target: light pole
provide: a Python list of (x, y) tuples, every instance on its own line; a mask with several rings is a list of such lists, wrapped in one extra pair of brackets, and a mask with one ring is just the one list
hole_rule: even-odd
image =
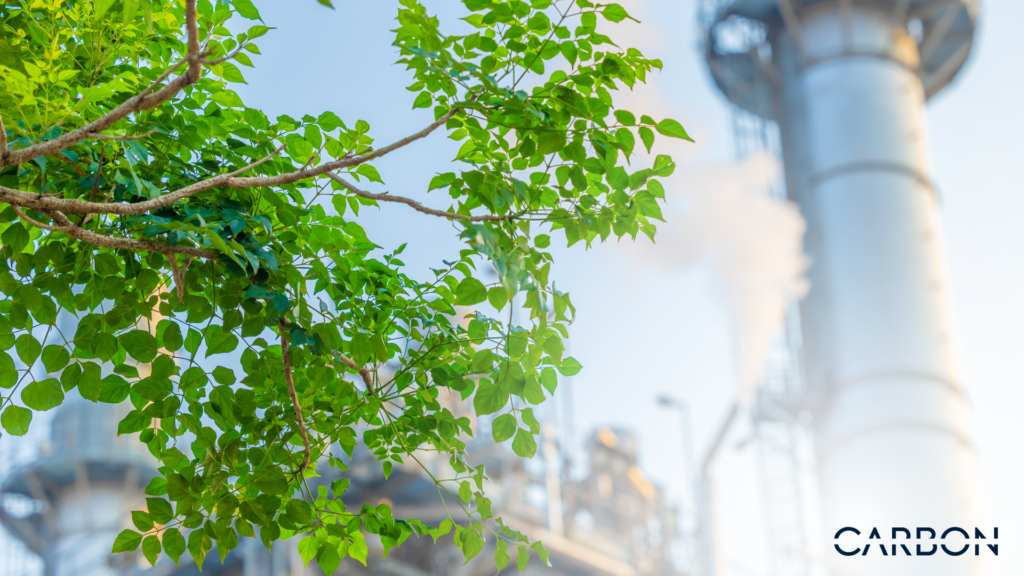
[[(683, 506), (684, 510), (683, 518), (685, 523), (682, 531), (692, 547), (695, 538), (700, 532), (699, 514), (695, 514), (698, 504), (697, 490), (695, 486), (694, 453), (691, 412), (687, 402), (667, 395), (661, 395), (656, 399), (659, 406), (679, 412), (681, 428), (683, 475), (685, 485)], [(698, 547), (689, 549), (688, 560), (694, 566), (704, 564), (699, 561), (701, 555)]]

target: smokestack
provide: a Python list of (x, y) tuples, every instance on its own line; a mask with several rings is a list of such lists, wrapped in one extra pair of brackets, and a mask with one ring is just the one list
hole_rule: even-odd
[(932, 182), (924, 116), (925, 101), (950, 82), (966, 60), (972, 45), (976, 10), (973, 1), (912, 0), (710, 0), (705, 3), (706, 55), (715, 82), (734, 104), (780, 124), (788, 193), (800, 206), (809, 227), (805, 246), (812, 259), (810, 293), (801, 306), (808, 396), (805, 403), (813, 410), (819, 477), (830, 565), (852, 572), (888, 576), (957, 576), (981, 574), (982, 565), (973, 553), (960, 557), (908, 557), (898, 547), (896, 557), (883, 557), (877, 545), (867, 555), (839, 556), (832, 548), (834, 533), (848, 525), (864, 532), (854, 547), (863, 547), (873, 526), (888, 545), (894, 528), (932, 527), (940, 532), (957, 525), (972, 533), (975, 525), (973, 470), (975, 457), (965, 428), (966, 406), (955, 363), (936, 189)]

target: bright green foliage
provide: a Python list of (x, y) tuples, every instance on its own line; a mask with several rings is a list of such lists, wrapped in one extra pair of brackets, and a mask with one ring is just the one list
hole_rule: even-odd
[[(496, 541), (495, 563), (524, 567), (533, 553), (546, 563), (548, 553), (493, 515), (482, 489), (486, 472), (463, 458), (471, 426), (437, 402), (443, 388), (471, 403), (479, 416), (495, 414), (492, 437), (526, 458), (535, 455), (540, 426), (531, 409), (556, 390), (557, 374), (574, 375), (582, 366), (563, 352), (574, 307), (550, 282), (552, 233), (561, 230), (569, 244), (654, 233), (665, 189), (654, 179), (673, 173), (672, 159), (658, 155), (652, 166), (637, 167), (637, 136), (649, 152), (658, 135), (689, 139), (679, 122), (616, 110), (612, 94), (644, 80), (661, 64), (598, 33), (630, 17), (620, 5), (573, 0), (462, 0), (473, 34), (449, 36), (417, 0), (401, 0), (394, 43), (412, 76), (410, 106), (431, 109), (437, 122), (392, 145), (375, 142), (371, 127), (348, 110), (274, 119), (246, 105), (231, 88), (259, 50), (253, 41), (269, 32), (250, 0), (198, 0), (198, 32), (189, 33), (187, 13), (195, 0), (11, 0), (0, 4), (0, 114), (8, 147), (0, 149), (0, 417), (6, 433), (25, 435), (34, 412), (54, 409), (73, 388), (89, 401), (132, 404), (117, 433), (136, 434), (160, 463), (160, 475), (147, 488), (147, 507), (113, 543), (114, 552), (138, 550), (153, 563), (162, 551), (175, 561), (188, 551), (200, 566), (215, 542), (222, 559), (245, 536), (270, 542), (304, 532), (299, 551), (329, 574), (346, 556), (366, 562), (366, 534), (378, 535), (387, 550), (413, 535), (452, 536), (468, 560)], [(371, 161), (441, 129), (462, 145), (454, 161), (428, 185), (450, 205), (443, 211), (411, 204), (427, 223), (455, 224), (466, 247), (423, 280), (405, 275), (399, 250), (383, 255), (357, 221), (361, 207), (409, 210), (403, 198), (363, 193), (352, 182), (383, 180)], [(316, 493), (303, 481), (328, 467), (346, 469), (329, 447), (340, 446), (351, 455), (358, 434), (387, 473), (426, 449), (448, 453), (457, 477), (435, 481), (449, 508), (466, 512), (435, 527), (394, 517), (386, 504), (348, 511), (341, 500), (347, 479)], [(522, 327), (478, 312), (457, 323), (455, 306), (491, 306), (501, 313), (517, 294), (531, 313)], [(217, 355), (241, 352), (241, 365), (221, 366)], [(385, 361), (399, 367), (392, 378), (377, 376)], [(81, 127), (120, 114), (93, 134)], [(499, 281), (489, 283), (479, 270), (494, 266)]]

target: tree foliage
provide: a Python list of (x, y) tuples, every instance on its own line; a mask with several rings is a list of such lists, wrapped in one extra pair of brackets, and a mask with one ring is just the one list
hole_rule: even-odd
[[(158, 461), (160, 476), (149, 485), (146, 510), (132, 513), (135, 528), (117, 536), (113, 552), (140, 550), (153, 563), (163, 551), (176, 562), (187, 550), (200, 566), (215, 542), (222, 559), (245, 536), (268, 543), (304, 532), (299, 551), (330, 573), (346, 555), (365, 562), (367, 534), (377, 534), (388, 549), (412, 535), (453, 535), (468, 560), (495, 539), (499, 566), (515, 555), (521, 569), (532, 551), (546, 561), (545, 549), (493, 517), (482, 488), (486, 472), (463, 456), (472, 428), (437, 401), (442, 390), (472, 402), (478, 416), (494, 415), (493, 437), (524, 457), (534, 456), (539, 425), (531, 409), (555, 391), (557, 377), (581, 370), (564, 345), (574, 310), (569, 297), (550, 284), (552, 231), (562, 230), (568, 244), (654, 233), (664, 191), (657, 179), (675, 169), (669, 156), (636, 168), (637, 137), (649, 153), (656, 135), (689, 139), (681, 124), (616, 109), (612, 94), (643, 81), (662, 64), (597, 32), (630, 17), (621, 6), (576, 0), (463, 0), (472, 34), (448, 35), (417, 0), (400, 0), (394, 44), (411, 76), (412, 106), (433, 110), (434, 122), (393, 143), (376, 143), (370, 125), (347, 111), (271, 119), (233, 92), (267, 28), (250, 0), (6, 0), (0, 3), (0, 292), (0, 422), (7, 434), (25, 435), (35, 412), (55, 409), (73, 389), (90, 402), (132, 403), (117, 433), (136, 434)], [(345, 510), (343, 479), (326, 490), (311, 490), (306, 480), (325, 468), (346, 469), (331, 447), (351, 452), (359, 438), (388, 472), (426, 449), (446, 453), (458, 477), (436, 481), (441, 497), (466, 514), (433, 527), (412, 519), (394, 519), (387, 505)], [(361, 208), (406, 209), (403, 203), (432, 221), (454, 222), (465, 248), (424, 280), (403, 273), (402, 248), (385, 255), (358, 223)], [(439, 210), (398, 195), (363, 191), (360, 182), (383, 182), (373, 160), (403, 150), (438, 130), (462, 143), (454, 163), (428, 185), (450, 205)], [(518, 293), (530, 313), (525, 325), (511, 325), (503, 310)], [(488, 304), (502, 319), (475, 312), (460, 324), (455, 307)], [(241, 350), (240, 364), (209, 369), (208, 358)], [(499, 281), (488, 284), (482, 267), (494, 267)], [(378, 374), (386, 361), (397, 367), (392, 377)]]

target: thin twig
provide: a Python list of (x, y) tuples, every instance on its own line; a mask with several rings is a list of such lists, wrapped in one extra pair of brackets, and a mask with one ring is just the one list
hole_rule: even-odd
[(433, 209), (424, 206), (418, 202), (409, 198), (383, 193), (379, 194), (369, 193), (359, 189), (333, 172), (326, 175), (345, 188), (358, 196), (369, 199), (388, 202), (403, 203), (422, 213), (456, 220), (464, 220), (472, 222), (493, 222), (514, 219), (514, 215), (491, 215), (473, 216), (460, 214)]
[(48, 225), (35, 220), (29, 217), (17, 206), (11, 206), (21, 220), (35, 227), (54, 232), (67, 232), (70, 227)]
[(345, 364), (360, 375), (366, 387), (369, 394), (376, 396), (374, 388), (372, 384), (372, 378), (368, 369), (361, 367), (352, 359), (337, 351), (335, 351), (336, 356)]
[(211, 65), (216, 65), (235, 58), (242, 50), (244, 48), (244, 44), (238, 47), (234, 52), (223, 57), (213, 60), (200, 60), (199, 62), (204, 65), (210, 66)]
[(266, 162), (280, 154), (286, 146), (286, 144), (282, 144), (269, 155), (260, 159), (253, 163), (226, 175), (229, 177), (233, 177), (237, 175), (248, 171)]
[(307, 431), (299, 401), (293, 383), (291, 362), (289, 355), (289, 344), (286, 337), (286, 320), (282, 316), (279, 321), (279, 329), (281, 341), (285, 382), (293, 404), (293, 406), (304, 448), (304, 456), (299, 469), (300, 473), (304, 472), (310, 461), (311, 449)]

